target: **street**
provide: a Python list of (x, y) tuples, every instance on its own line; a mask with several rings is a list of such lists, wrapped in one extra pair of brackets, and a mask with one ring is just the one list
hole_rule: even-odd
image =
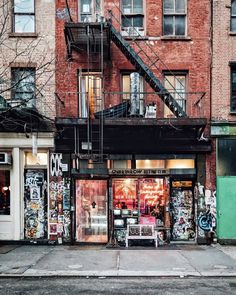
[(40, 295), (53, 294), (71, 294), (115, 294), (119, 295), (126, 294), (155, 294), (167, 295), (171, 294), (180, 295), (190, 295), (194, 294), (203, 295), (207, 295), (236, 294), (236, 278), (140, 278), (108, 278), (104, 277), (96, 278), (68, 278), (64, 277), (58, 278), (44, 278), (39, 277), (35, 278), (4, 278), (0, 279), (0, 294), (8, 295), (19, 294), (27, 295), (28, 294)]

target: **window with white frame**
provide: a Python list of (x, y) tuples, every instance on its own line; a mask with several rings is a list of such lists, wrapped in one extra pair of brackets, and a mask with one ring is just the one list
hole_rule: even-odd
[(133, 96), (135, 96), (139, 101), (139, 107), (138, 105), (140, 115), (143, 115), (144, 111), (144, 79), (136, 72), (133, 73), (122, 73), (122, 98), (124, 101), (127, 100), (132, 100)]
[(232, 32), (236, 32), (236, 0), (232, 0), (231, 3), (231, 30)]
[[(186, 74), (182, 73), (177, 73), (174, 75), (168, 74), (164, 74), (164, 85), (165, 87), (176, 101), (185, 112), (186, 112)], [(164, 109), (164, 117), (171, 117), (175, 116), (173, 114), (165, 104)]]
[(186, 19), (187, 11), (186, 0), (164, 0), (163, 3), (163, 35), (180, 36), (185, 36), (186, 34)]
[(102, 102), (102, 82), (101, 73), (99, 72), (89, 72), (91, 73), (81, 72), (83, 73), (79, 73), (79, 116), (84, 118), (88, 116), (88, 109), (90, 117), (94, 117), (94, 113), (102, 110), (103, 107)]
[(28, 107), (32, 107), (35, 106), (35, 68), (12, 68), (11, 71), (12, 77), (11, 84), (12, 82), (11, 91), (11, 95), (12, 101)]
[(102, 0), (80, 0), (79, 3), (79, 7), (80, 21), (83, 22), (100, 22), (102, 19)]
[(230, 111), (232, 112), (236, 112), (236, 65), (234, 64), (235, 65), (231, 65), (231, 104)]
[(126, 33), (127, 37), (129, 35), (143, 35), (144, 33), (144, 13), (143, 0), (122, 0), (122, 15), (121, 19), (122, 23), (122, 34)]
[(13, 32), (18, 33), (34, 33), (35, 31), (35, 0), (13, 0)]

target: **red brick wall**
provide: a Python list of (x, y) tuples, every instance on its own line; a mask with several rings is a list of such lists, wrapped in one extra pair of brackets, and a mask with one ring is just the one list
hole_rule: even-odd
[[(139, 44), (145, 48), (146, 53), (150, 56), (154, 56), (153, 51), (157, 52), (163, 62), (158, 64), (160, 72), (169, 69), (175, 71), (187, 71), (188, 75), (188, 92), (206, 92), (202, 106), (201, 114), (210, 119), (210, 79), (211, 57), (211, 37), (210, 35), (211, 25), (210, 21), (211, 13), (210, 1), (206, 0), (199, 1), (187, 0), (187, 34), (188, 38), (182, 39), (165, 39), (162, 35), (162, 1), (150, 0), (146, 0), (145, 28), (147, 37), (145, 41), (139, 41)], [(67, 56), (63, 30), (65, 19), (57, 17), (56, 38), (57, 62), (56, 89), (61, 98), (67, 100), (68, 106), (63, 114), (69, 117), (77, 115), (77, 72), (79, 68), (83, 69), (87, 69), (87, 56), (81, 54), (73, 53), (73, 58), (72, 62), (67, 60)], [(121, 91), (120, 78), (120, 72), (124, 70), (133, 70), (132, 66), (127, 60), (116, 46), (112, 43), (112, 61), (104, 63), (104, 79), (105, 91)], [(195, 116), (197, 107), (193, 104), (200, 98), (200, 94), (191, 94), (188, 99), (188, 114)], [(212, 180), (211, 163), (212, 159), (210, 156), (207, 167), (207, 182), (210, 187), (215, 180)], [(116, 17), (120, 18), (118, 9), (114, 5), (114, 1), (105, 1), (105, 7), (112, 10)], [(77, 1), (69, 1), (73, 20), (77, 19)], [(65, 0), (57, 2), (57, 12), (65, 8)], [(119, 103), (116, 96), (114, 100), (105, 102), (106, 106)], [(93, 57), (93, 63), (90, 63), (90, 68), (99, 69)], [(163, 104), (159, 101), (159, 109), (163, 108)], [(161, 78), (160, 73), (154, 70), (159, 77)], [(117, 24), (113, 20), (113, 24), (118, 28)], [(116, 5), (119, 5), (119, 1), (115, 1)], [(149, 86), (145, 90), (150, 91)], [(141, 56), (146, 61), (145, 57)]]

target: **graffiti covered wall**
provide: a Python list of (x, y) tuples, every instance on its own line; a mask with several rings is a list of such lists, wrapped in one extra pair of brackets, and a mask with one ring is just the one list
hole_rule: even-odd
[(24, 199), (24, 203), (25, 237), (27, 239), (38, 239), (47, 237), (47, 191), (46, 170), (40, 170), (34, 169), (36, 170), (25, 170), (25, 186)]
[(68, 176), (68, 164), (63, 163), (63, 158), (62, 154), (56, 154), (54, 153), (50, 155), (50, 172), (49, 195), (49, 236), (50, 240), (57, 240), (59, 244), (63, 241), (70, 241), (71, 237), (70, 226), (71, 222), (70, 213), (71, 204), (70, 191), (70, 179)]
[(199, 183), (198, 183), (195, 189), (195, 192), (197, 196), (198, 202), (198, 217), (197, 221), (198, 227), (198, 237), (202, 238), (206, 237), (208, 233), (211, 233), (215, 235), (216, 227), (216, 191), (212, 191), (208, 189), (205, 189), (205, 187)]

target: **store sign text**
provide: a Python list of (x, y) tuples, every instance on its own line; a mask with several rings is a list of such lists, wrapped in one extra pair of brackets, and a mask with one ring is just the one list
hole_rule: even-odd
[(165, 175), (169, 174), (169, 170), (165, 169), (110, 169), (109, 172), (110, 175)]

